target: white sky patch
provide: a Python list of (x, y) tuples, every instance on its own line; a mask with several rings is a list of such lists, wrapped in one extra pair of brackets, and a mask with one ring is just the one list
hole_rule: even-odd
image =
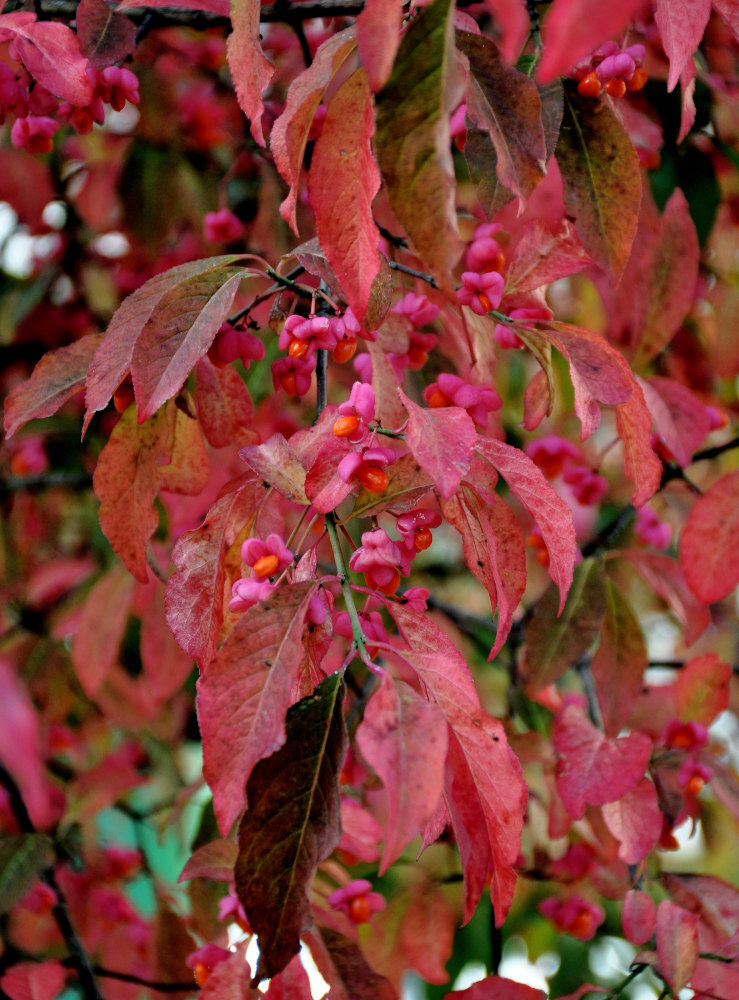
[[(308, 976), (313, 1000), (321, 1000), (329, 992), (330, 986), (324, 979), (318, 969), (309, 948), (301, 942), (300, 960)], [(253, 976), (257, 967), (259, 956), (259, 949), (256, 935), (252, 935), (246, 950), (245, 958)], [(244, 940), (244, 933), (241, 927), (234, 923), (227, 927), (229, 949), (233, 948)], [(263, 980), (259, 985), (260, 992), (265, 993), (269, 987), (270, 980)]]

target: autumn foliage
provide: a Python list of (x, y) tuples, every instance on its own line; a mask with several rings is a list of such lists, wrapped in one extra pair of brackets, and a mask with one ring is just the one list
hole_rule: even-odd
[[(543, 989), (518, 982), (507, 957), (512, 940), (559, 959), (538, 981), (553, 997), (616, 996), (636, 979), (656, 996), (739, 997), (739, 891), (735, 585), (739, 582), (737, 259), (739, 8), (733, 0), (494, 0), (455, 7), (451, 1), (150, 0), (9, 1), (0, 12), (0, 198), (10, 222), (0, 253), (0, 332), (5, 349), (0, 680), (0, 994), (13, 1000), (202, 994), (204, 1000), (309, 1000), (304, 946), (335, 1000), (393, 1000), (412, 975), (417, 996), (486, 1000), (542, 1000)], [(628, 957), (615, 975), (593, 961), (598, 943), (618, 938)], [(687, 868), (678, 847), (691, 834), (705, 848)], [(456, 976), (471, 961), (486, 967), (471, 987)]]

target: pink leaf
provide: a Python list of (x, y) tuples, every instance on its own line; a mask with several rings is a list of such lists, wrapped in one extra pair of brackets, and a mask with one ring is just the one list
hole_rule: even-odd
[(496, 37), (496, 41), (504, 56), (509, 62), (514, 63), (525, 43), (530, 27), (530, 21), (524, 0), (486, 0), (486, 6), (492, 13), (496, 28), (501, 37)]
[(81, 53), (77, 36), (68, 26), (57, 21), (36, 21), (34, 17), (23, 12), (0, 14), (0, 41), (12, 40), (20, 57), (33, 78), (53, 94), (77, 106), (85, 106), (91, 103), (93, 96), (93, 88), (86, 74), (87, 60)]
[(674, 88), (688, 60), (692, 58), (702, 39), (711, 11), (711, 0), (657, 0), (656, 6), (655, 21), (660, 32), (664, 49), (669, 61), (669, 72), (667, 84), (668, 92)]
[(251, 427), (253, 421), (254, 409), (249, 391), (242, 378), (232, 366), (218, 367), (212, 364), (206, 356), (197, 363), (196, 372), (198, 417), (207, 440), (215, 449), (234, 444), (246, 444), (254, 441), (254, 433)]
[(265, 602), (256, 605), (245, 612), (198, 682), (198, 713), (204, 753), (204, 774), (213, 792), (214, 809), (222, 834), (226, 835), (244, 806), (244, 788), (254, 765), (280, 748), (285, 741), (285, 714), (301, 695), (295, 689), (303, 659), (302, 646), (308, 604), (317, 587), (315, 581), (297, 584), (284, 584)]
[(219, 839), (203, 845), (196, 850), (186, 863), (178, 879), (179, 883), (199, 876), (217, 881), (229, 882), (233, 880), (233, 871), (238, 853), (238, 847), (236, 841), (232, 839)]
[(554, 232), (540, 221), (535, 219), (526, 224), (512, 254), (506, 273), (505, 295), (518, 294), (535, 290), (543, 285), (581, 271), (592, 264), (591, 258), (587, 255), (571, 223), (564, 220)]
[(264, 444), (246, 447), (239, 452), (240, 456), (260, 478), (267, 482), (293, 503), (309, 504), (305, 492), (306, 472), (291, 446), (280, 433), (272, 435)]
[(529, 457), (521, 450), (491, 438), (479, 437), (477, 443), (477, 450), (503, 477), (511, 490), (528, 511), (540, 529), (550, 557), (549, 574), (560, 590), (560, 613), (564, 605), (568, 591), (571, 584), (577, 549), (571, 512)]
[(688, 661), (678, 673), (674, 686), (674, 692), (678, 717), (683, 721), (694, 721), (708, 727), (720, 713), (729, 708), (729, 688), (732, 675), (731, 666), (719, 659), (715, 653), (708, 653)]
[(613, 736), (617, 735), (629, 719), (634, 704), (643, 687), (643, 675), (648, 663), (646, 644), (638, 618), (620, 590), (608, 579), (606, 585), (606, 612), (601, 628), (600, 643), (592, 659), (591, 667), (606, 735)]
[(399, 653), (418, 675), (425, 690), (445, 715), (450, 727), (450, 737), (445, 788), (445, 797), (465, 871), (465, 921), (471, 918), (492, 865), (491, 894), (497, 927), (503, 923), (511, 903), (516, 881), (514, 865), (518, 856), (527, 789), (522, 777), (520, 765), (508, 744), (501, 724), (482, 709), (466, 662), (446, 635), (426, 617), (396, 603), (385, 602), (410, 648)]
[(663, 900), (657, 908), (656, 929), (656, 940), (661, 972), (676, 995), (688, 983), (695, 969), (698, 956), (698, 915), (690, 912), (668, 900)]
[(650, 940), (654, 932), (656, 917), (656, 906), (651, 897), (641, 890), (630, 889), (624, 898), (622, 914), (622, 926), (626, 939), (636, 945), (641, 945)]
[(264, 487), (253, 479), (244, 477), (228, 487), (211, 508), (203, 525), (182, 535), (172, 553), (172, 559), (178, 569), (168, 580), (166, 594), (166, 613), (167, 621), (181, 647), (195, 659), (202, 671), (215, 654), (223, 615), (226, 579), (225, 556), (244, 526), (254, 514), (258, 503), (264, 496)]
[(386, 83), (390, 75), (399, 43), (402, 18), (402, 9), (395, 0), (367, 0), (356, 21), (357, 42), (361, 63), (365, 68), (371, 89), (375, 93)]
[(540, 990), (516, 981), (496, 976), (488, 976), (465, 989), (444, 994), (444, 1000), (497, 1000), (545, 1000), (546, 994)]
[(733, 557), (739, 550), (739, 469), (719, 479), (694, 505), (680, 538), (680, 560), (687, 583), (697, 598), (706, 604), (721, 600), (731, 592), (739, 581), (739, 559)]
[(53, 1000), (62, 993), (66, 981), (67, 973), (64, 967), (57, 961), (44, 961), (39, 964), (19, 962), (13, 965), (4, 972), (0, 981), (0, 987), (11, 1000)]
[(362, 321), (367, 311), (374, 283), (381, 271), (381, 259), (378, 252), (379, 232), (372, 216), (372, 202), (380, 187), (379, 170), (372, 153), (371, 142), (374, 131), (374, 117), (371, 96), (365, 72), (361, 67), (345, 81), (331, 99), (320, 136), (314, 147), (309, 176), (309, 197), (316, 216), (318, 239), (355, 315)]
[(685, 467), (691, 463), (693, 455), (704, 441), (710, 429), (710, 423), (706, 405), (689, 389), (680, 383), (668, 378), (654, 376), (640, 381), (646, 404), (653, 418), (657, 432), (680, 466)]
[(264, 110), (263, 93), (268, 86), (274, 73), (274, 68), (262, 51), (259, 32), (260, 8), (259, 0), (232, 0), (230, 7), (232, 30), (227, 39), (227, 53), (228, 63), (239, 103), (250, 124), (252, 136), (259, 146), (265, 147), (261, 118)]
[(448, 500), (458, 489), (461, 480), (469, 470), (473, 450), (477, 437), (476, 427), (467, 412), (459, 407), (446, 407), (434, 409), (425, 409), (414, 403), (398, 388), (399, 398), (410, 415), (406, 432), (406, 443), (421, 467), (434, 481), (443, 499)]
[(638, 784), (615, 801), (603, 805), (603, 815), (609, 830), (620, 843), (618, 857), (627, 864), (635, 865), (644, 860), (657, 844), (662, 832), (663, 818), (660, 810), (654, 785), (647, 777), (643, 777)]
[(80, 0), (76, 14), (76, 24), (81, 50), (93, 67), (101, 69), (123, 60), (132, 54), (136, 44), (137, 27), (132, 20), (110, 9), (104, 0)]
[(270, 143), (276, 166), (290, 190), (280, 207), (280, 213), (297, 235), (298, 230), (296, 214), (298, 187), (305, 148), (314, 116), (326, 88), (337, 71), (356, 46), (354, 28), (348, 28), (329, 38), (321, 44), (316, 53), (312, 65), (296, 77), (289, 87), (284, 112), (275, 120), (270, 137)]
[(130, 612), (135, 585), (134, 580), (122, 565), (116, 565), (97, 581), (87, 596), (79, 618), (72, 643), (71, 656), (78, 678), (87, 696), (94, 699), (117, 662), (119, 649)]
[(523, 534), (515, 515), (498, 496), (492, 505), (483, 501), (475, 491), (465, 484), (456, 496), (441, 505), (446, 520), (462, 534), (465, 559), (471, 572), (485, 587), (490, 597), (492, 613), (498, 611), (496, 638), (489, 656), (491, 661), (502, 648), (510, 631), (514, 613), (525, 591), (526, 583), (526, 558)]
[(4, 410), (5, 437), (9, 437), (30, 420), (49, 416), (56, 412), (62, 404), (84, 388), (87, 369), (93, 355), (103, 340), (102, 334), (91, 334), (69, 345), (47, 353), (37, 364), (29, 378), (21, 382), (7, 395)]
[(643, 732), (633, 732), (624, 738), (608, 739), (591, 723), (581, 708), (569, 704), (556, 717), (553, 729), (553, 745), (560, 758), (557, 769), (557, 787), (567, 810), (575, 820), (583, 817), (586, 805), (601, 805), (618, 800), (637, 784), (643, 776), (651, 754), (652, 742)]
[(607, 4), (594, 0), (555, 0), (547, 12), (542, 28), (544, 51), (538, 67), (538, 78), (543, 82), (547, 82), (564, 73), (569, 68), (605, 41), (623, 30), (641, 5), (641, 0), (624, 0), (616, 4)]
[(660, 486), (662, 471), (662, 463), (652, 448), (651, 439), (651, 416), (647, 408), (641, 387), (637, 383), (629, 400), (616, 406), (616, 422), (617, 430), (623, 444), (625, 471), (634, 484), (631, 502), (636, 507), (640, 507), (656, 493)]
[(444, 715), (437, 705), (424, 699), (405, 683), (395, 682), (386, 674), (379, 688), (370, 699), (357, 733), (358, 744), (363, 756), (383, 782), (388, 799), (388, 811), (385, 826), (385, 842), (380, 872), (385, 872), (433, 813), (441, 796), (448, 739)]

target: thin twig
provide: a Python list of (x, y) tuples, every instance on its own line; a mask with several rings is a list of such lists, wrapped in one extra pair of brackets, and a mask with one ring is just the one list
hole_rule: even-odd
[(436, 280), (430, 275), (393, 260), (388, 259), (387, 263), (391, 269), (401, 272), (420, 279), (424, 281), (433, 287), (438, 288)]

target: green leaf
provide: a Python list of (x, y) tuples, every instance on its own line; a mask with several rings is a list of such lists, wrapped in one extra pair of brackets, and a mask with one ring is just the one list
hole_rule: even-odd
[(598, 636), (606, 607), (606, 594), (600, 561), (585, 560), (577, 567), (562, 614), (557, 618), (558, 596), (555, 586), (550, 587), (536, 605), (527, 633), (523, 671), (528, 689), (535, 691), (552, 684), (585, 654)]
[(286, 715), (286, 743), (275, 753), (255, 766), (247, 784), (248, 807), (239, 826), (239, 854), (235, 870), (236, 892), (258, 937), (260, 956), (255, 980), (277, 975), (299, 951), (301, 936), (313, 919), (307, 894), (318, 864), (330, 854), (340, 839), (340, 801), (337, 778), (345, 757), (347, 742), (342, 709), (344, 687), (341, 675), (335, 672), (320, 684), (311, 696), (294, 705)]
[(451, 297), (453, 292), (450, 274), (461, 253), (462, 245), (458, 235), (455, 206), (455, 177), (449, 137), (449, 118), (463, 96), (462, 82), (454, 58), (453, 31), (453, 5), (447, 0), (437, 0), (423, 8), (404, 33), (390, 79), (377, 98), (375, 145), (390, 204), (399, 221), (405, 228), (424, 265), (434, 276), (442, 289)]
[(0, 913), (7, 913), (30, 890), (41, 871), (51, 860), (51, 842), (47, 836), (35, 833), (25, 833), (0, 839)]
[(628, 260), (636, 231), (641, 194), (641, 181), (638, 157), (625, 130), (605, 101), (580, 97), (574, 88), (566, 88), (564, 115), (556, 155), (562, 177), (565, 206), (589, 255), (618, 282)]

